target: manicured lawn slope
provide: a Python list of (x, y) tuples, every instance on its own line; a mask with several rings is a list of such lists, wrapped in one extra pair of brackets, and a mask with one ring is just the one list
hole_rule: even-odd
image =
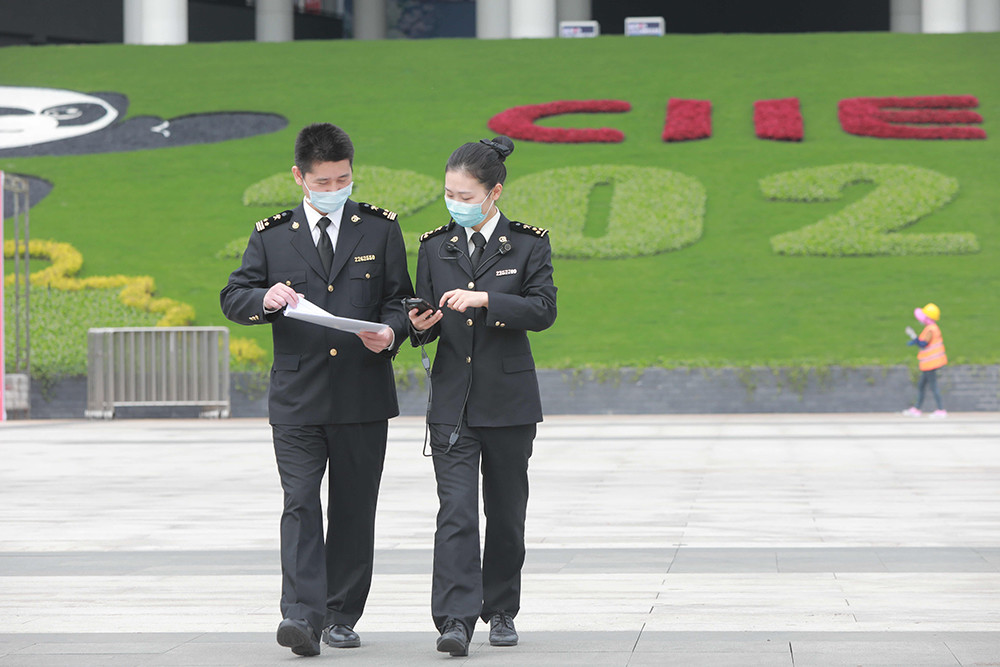
[[(994, 34), (949, 35), (827, 34), (819, 35), (670, 36), (666, 38), (529, 41), (304, 42), (287, 44), (204, 44), (179, 47), (92, 46), (0, 49), (0, 84), (121, 92), (131, 99), (130, 115), (176, 116), (209, 111), (279, 112), (290, 120), (285, 131), (244, 140), (154, 151), (71, 157), (0, 159), (0, 169), (43, 177), (56, 184), (50, 196), (32, 211), (32, 236), (72, 243), (86, 258), (82, 275), (131, 274), (154, 276), (159, 295), (193, 304), (201, 325), (224, 324), (217, 295), (237, 261), (215, 258), (218, 251), (275, 209), (242, 205), (245, 188), (289, 167), (297, 129), (313, 121), (332, 121), (348, 130), (355, 142), (358, 164), (409, 170), (440, 180), (447, 155), (462, 142), (490, 136), (489, 117), (510, 107), (566, 99), (622, 99), (633, 104), (630, 113), (566, 116), (540, 121), (545, 126), (616, 127), (627, 135), (622, 144), (553, 145), (520, 141), (508, 164), (510, 193), (520, 178), (551, 169), (608, 164), (666, 168), (698, 179), (708, 194), (702, 238), (684, 249), (636, 259), (556, 260), (560, 315), (554, 328), (532, 339), (539, 366), (899, 363), (913, 358), (902, 333), (916, 306), (936, 301), (952, 360), (995, 364), (1000, 290), (1000, 235), (998, 228), (1000, 157), (1000, 38)], [(852, 185), (838, 203), (769, 202), (760, 191), (759, 179), (783, 171), (854, 162), (915, 165), (959, 180), (956, 200), (912, 226), (912, 233), (972, 232), (982, 251), (968, 255), (839, 258), (778, 256), (771, 250), (770, 237), (811, 224), (872, 192), (873, 185)], [(847, 135), (837, 121), (837, 101), (852, 96), (977, 95), (987, 141), (884, 140)], [(755, 139), (751, 109), (755, 100), (794, 96), (801, 100), (806, 132), (802, 144)], [(670, 145), (660, 140), (668, 98), (712, 100), (712, 138)], [(440, 200), (402, 220), (408, 242), (448, 220)], [(233, 326), (234, 335), (253, 337), (269, 349), (269, 329)], [(530, 210), (505, 210), (510, 217), (546, 227)], [(420, 355), (407, 348), (399, 363), (417, 367)], [(590, 214), (601, 218), (607, 197)]]

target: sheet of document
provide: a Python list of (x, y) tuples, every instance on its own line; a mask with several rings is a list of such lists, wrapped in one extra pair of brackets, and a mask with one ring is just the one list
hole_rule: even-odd
[(379, 332), (390, 327), (385, 324), (335, 316), (312, 303), (300, 296), (296, 306), (287, 305), (284, 311), (284, 316), (351, 333), (357, 333), (362, 331)]

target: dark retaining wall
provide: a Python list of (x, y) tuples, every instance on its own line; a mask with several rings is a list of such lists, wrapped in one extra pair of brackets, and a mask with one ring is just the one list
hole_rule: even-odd
[[(640, 414), (855, 412), (895, 412), (910, 406), (916, 397), (915, 374), (908, 366), (813, 369), (662, 369), (594, 371), (586, 370), (540, 370), (538, 375), (545, 414)], [(979, 411), (1000, 411), (1000, 366), (950, 366), (938, 373), (945, 408), (954, 412)], [(83, 418), (86, 404), (86, 377), (71, 377), (44, 389), (38, 381), (31, 384), (31, 418)], [(235, 374), (232, 379), (232, 417), (266, 417), (266, 387), (254, 378)], [(397, 383), (401, 415), (424, 415), (426, 406), (426, 384), (421, 373), (402, 374)], [(115, 411), (118, 417), (197, 417), (198, 408), (134, 408)], [(933, 399), (928, 393), (923, 406), (926, 411), (934, 408)]]

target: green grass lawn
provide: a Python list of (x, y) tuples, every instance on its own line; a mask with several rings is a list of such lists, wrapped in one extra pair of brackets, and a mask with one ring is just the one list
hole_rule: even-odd
[[(590, 40), (324, 42), (199, 44), (180, 47), (96, 46), (0, 48), (0, 84), (121, 92), (131, 99), (130, 115), (176, 116), (213, 110), (278, 112), (290, 120), (285, 131), (249, 139), (155, 151), (70, 157), (0, 159), (0, 169), (39, 176), (56, 184), (51, 194), (31, 212), (32, 236), (71, 243), (85, 255), (84, 275), (152, 275), (160, 295), (193, 304), (199, 325), (224, 324), (217, 297), (236, 261), (215, 258), (220, 249), (275, 209), (243, 206), (241, 198), (247, 186), (291, 167), (294, 136), (304, 124), (326, 120), (345, 127), (355, 141), (357, 164), (409, 170), (440, 180), (449, 153), (463, 142), (490, 136), (488, 118), (512, 106), (568, 99), (623, 99), (633, 104), (631, 113), (564, 116), (541, 124), (616, 127), (627, 135), (622, 144), (555, 145), (520, 141), (508, 164), (510, 193), (522, 177), (557, 168), (605, 164), (664, 168), (696, 178), (708, 192), (702, 238), (689, 247), (653, 256), (612, 260), (555, 260), (560, 316), (552, 329), (532, 338), (540, 367), (903, 363), (914, 357), (902, 333), (915, 307), (934, 300), (943, 310), (942, 324), (952, 362), (995, 363), (1000, 290), (999, 177), (1000, 173), (1000, 39), (999, 35), (818, 34), (794, 35), (669, 36), (661, 39), (606, 37)], [(760, 191), (759, 179), (779, 172), (850, 162), (915, 165), (958, 179), (960, 188), (955, 201), (912, 226), (913, 233), (968, 232), (976, 234), (982, 251), (972, 255), (838, 258), (778, 256), (771, 250), (770, 237), (811, 224), (871, 192), (871, 186), (850, 186), (839, 203), (769, 202)], [(837, 121), (837, 101), (846, 97), (975, 94), (989, 139), (982, 141), (883, 140), (846, 135)], [(763, 142), (753, 136), (752, 105), (757, 99), (800, 97), (806, 136), (802, 143)], [(660, 140), (669, 97), (712, 100), (712, 138), (668, 145)], [(441, 199), (401, 221), (408, 241), (448, 220)], [(269, 328), (232, 326), (234, 335), (253, 337), (269, 350)], [(589, 214), (599, 222), (609, 203), (599, 188)], [(530, 210), (505, 210), (511, 217), (546, 227)], [(418, 366), (419, 353), (407, 349), (398, 358), (403, 366)]]

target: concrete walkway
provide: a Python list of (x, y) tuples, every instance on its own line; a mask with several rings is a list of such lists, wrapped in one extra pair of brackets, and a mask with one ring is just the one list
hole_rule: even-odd
[(357, 627), (364, 643), (360, 649), (327, 649), (316, 659), (297, 658), (274, 642), (280, 582), (277, 540), (281, 498), (267, 423), (262, 420), (38, 421), (0, 424), (0, 666), (212, 666), (304, 664), (433, 665), (973, 665), (1000, 664), (1000, 414), (970, 413), (935, 422), (884, 415), (554, 417), (541, 424), (532, 462), (522, 609), (516, 624), (523, 640), (517, 648), (492, 648), (480, 624), (468, 660), (437, 654), (429, 615), (431, 548), (436, 502), (431, 464), (420, 455), (424, 424), (418, 418), (393, 419), (380, 503), (375, 581), (365, 616)]

